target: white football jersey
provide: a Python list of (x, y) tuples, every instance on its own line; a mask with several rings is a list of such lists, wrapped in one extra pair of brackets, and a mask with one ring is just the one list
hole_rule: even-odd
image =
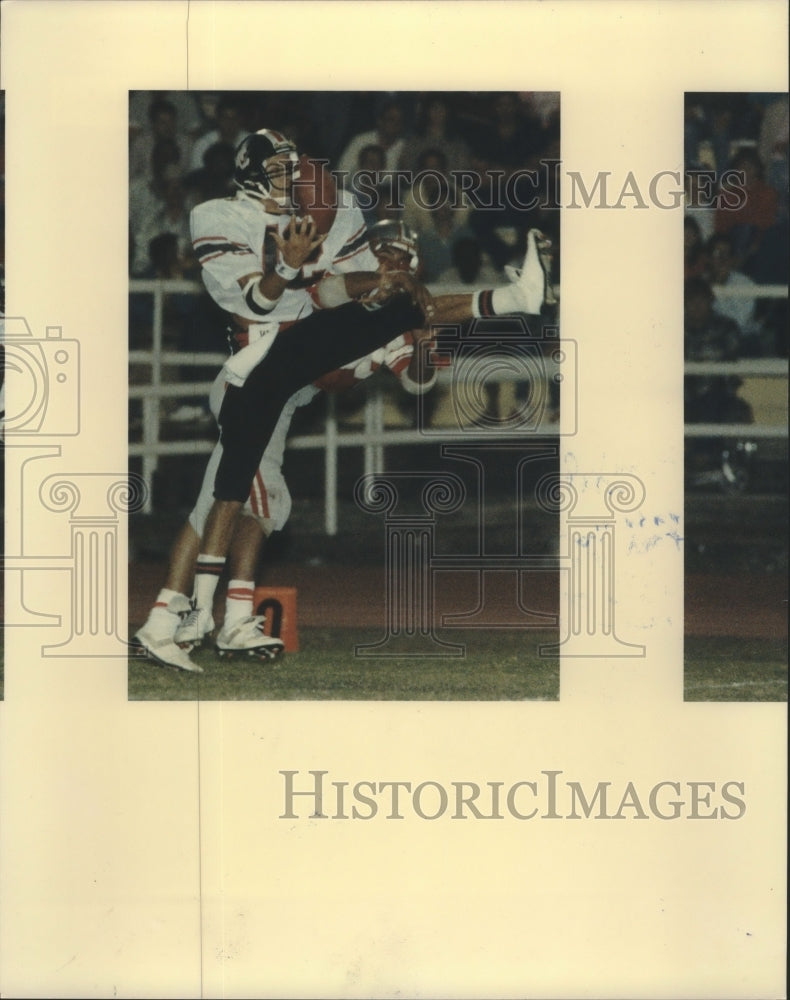
[(321, 253), (314, 266), (313, 275), (317, 276), (326, 273), (350, 273), (356, 271), (377, 271), (379, 264), (368, 243), (366, 222), (351, 193), (338, 190), (337, 197), (338, 209), (330, 231), (321, 248)]
[(312, 307), (310, 297), (304, 288), (287, 288), (271, 311), (263, 311), (249, 296), (245, 296), (239, 283), (240, 278), (272, 271), (276, 263), (276, 245), (272, 237), (274, 231), (282, 232), (288, 224), (290, 216), (267, 213), (258, 201), (238, 191), (234, 197), (207, 201), (195, 206), (190, 215), (190, 225), (193, 248), (201, 266), (201, 273), (206, 289), (217, 304), (226, 311), (253, 322), (269, 320), (294, 321), (310, 313)]
[(338, 209), (332, 226), (316, 259), (303, 265), (300, 275), (285, 291), (272, 310), (265, 311), (249, 296), (244, 295), (238, 280), (254, 274), (264, 274), (273, 270), (277, 260), (277, 249), (272, 236), (273, 231), (284, 232), (291, 216), (267, 213), (259, 202), (239, 191), (234, 197), (207, 201), (196, 206), (191, 213), (190, 224), (193, 247), (200, 264), (204, 284), (215, 302), (227, 311), (252, 322), (293, 322), (310, 314), (314, 304), (308, 289), (327, 273), (349, 273), (353, 271), (376, 271), (378, 263), (368, 244), (364, 219), (352, 197), (342, 192), (338, 194)]

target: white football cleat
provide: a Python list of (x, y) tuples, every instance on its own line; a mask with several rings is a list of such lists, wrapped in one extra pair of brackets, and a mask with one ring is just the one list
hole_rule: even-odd
[(213, 618), (208, 609), (192, 607), (190, 611), (183, 616), (174, 637), (174, 643), (184, 649), (190, 651), (201, 646), (208, 635), (214, 631), (215, 625)]
[(176, 645), (172, 636), (157, 636), (149, 626), (145, 626), (134, 635), (134, 642), (144, 649), (148, 657), (152, 659), (161, 665), (175, 668), (192, 673), (203, 673), (202, 668), (191, 660), (187, 651)]
[(265, 616), (250, 616), (222, 627), (217, 636), (216, 647), (218, 654), (222, 656), (238, 653), (263, 659), (273, 659), (283, 652), (284, 646), (282, 640), (268, 636), (264, 632)]
[(187, 652), (175, 644), (174, 637), (179, 625), (192, 609), (192, 604), (185, 595), (175, 594), (170, 599), (166, 607), (158, 606), (153, 609), (143, 627), (135, 634), (133, 642), (143, 649), (148, 656), (161, 665), (172, 667), (194, 673), (202, 673), (202, 669), (190, 659)]
[(540, 230), (532, 229), (527, 233), (527, 249), (522, 267), (518, 268), (510, 266), (505, 267), (506, 274), (520, 292), (523, 305), (523, 312), (529, 315), (539, 315), (543, 304), (555, 305), (557, 301), (550, 283), (550, 277), (552, 258), (551, 251), (551, 242)]

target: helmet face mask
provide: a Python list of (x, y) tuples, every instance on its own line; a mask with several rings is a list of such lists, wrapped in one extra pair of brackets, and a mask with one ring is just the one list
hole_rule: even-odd
[(299, 157), (295, 144), (280, 133), (273, 130), (263, 129), (246, 137), (236, 149), (233, 181), (238, 188), (254, 197), (271, 200), (281, 207), (291, 205), (291, 184), (299, 178)]
[(376, 224), (369, 230), (368, 237), (371, 248), (376, 257), (391, 270), (400, 270), (416, 273), (419, 263), (417, 236), (398, 220), (385, 220)]
[(278, 155), (265, 161), (263, 168), (263, 177), (269, 193), (265, 195), (281, 205), (290, 204), (293, 181), (298, 180), (300, 173), (298, 159), (295, 153), (286, 156)]
[(375, 252), (375, 255), (385, 270), (404, 271), (412, 271), (412, 255), (405, 251), (391, 246), (387, 244), (380, 244), (378, 248)]

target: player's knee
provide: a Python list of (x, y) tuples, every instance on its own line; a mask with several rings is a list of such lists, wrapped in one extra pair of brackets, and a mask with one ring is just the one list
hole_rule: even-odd
[(219, 469), (215, 481), (213, 496), (215, 500), (226, 503), (235, 503), (241, 508), (249, 494), (252, 479), (252, 475), (248, 475), (243, 471), (231, 469), (227, 470)]

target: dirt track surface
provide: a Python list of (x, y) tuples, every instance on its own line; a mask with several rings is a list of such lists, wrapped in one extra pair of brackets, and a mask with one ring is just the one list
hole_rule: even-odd
[[(787, 586), (782, 574), (757, 575), (689, 575), (686, 579), (686, 634), (698, 636), (734, 636), (760, 638), (784, 638), (787, 627)], [(277, 566), (271, 585), (296, 587), (298, 622), (305, 626), (374, 627), (386, 623), (386, 582), (382, 567), (309, 566), (284, 563)], [(516, 592), (515, 573), (487, 572), (480, 624), (540, 624), (537, 615), (556, 615), (558, 610), (558, 581), (556, 572), (523, 574), (520, 609)], [(447, 571), (437, 575), (435, 589), (437, 616), (473, 612), (481, 602), (477, 573)], [(142, 562), (130, 565), (129, 623), (132, 628), (143, 622), (162, 582), (165, 570), (164, 563)]]

